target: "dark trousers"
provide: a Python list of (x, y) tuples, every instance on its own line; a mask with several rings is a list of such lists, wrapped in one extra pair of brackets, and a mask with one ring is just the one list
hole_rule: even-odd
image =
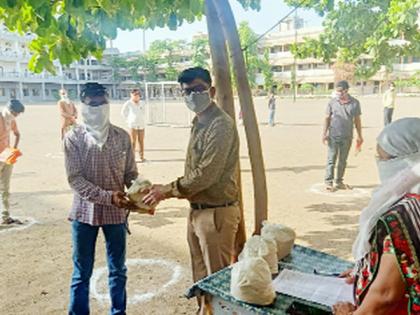
[(348, 156), (351, 146), (352, 142), (352, 138), (346, 138), (342, 139), (338, 138), (329, 138), (328, 143), (328, 156), (326, 169), (325, 182), (327, 184), (332, 184), (334, 180), (334, 176), (335, 166), (338, 158), (337, 175), (335, 179), (336, 184), (339, 184), (343, 182), (343, 178), (345, 171)]
[(392, 108), (385, 107), (384, 110), (384, 126), (385, 126), (391, 123), (392, 122), (392, 118), (394, 109)]
[[(89, 308), (89, 291), (90, 279), (93, 272), (96, 241), (100, 227), (73, 221), (72, 226), (73, 260), (74, 269), (71, 281), (69, 315), (88, 315), (90, 311)], [(111, 301), (110, 315), (126, 315), (126, 274), (127, 270), (125, 264), (126, 242), (126, 229), (125, 224), (116, 224), (114, 225), (105, 225), (101, 227), (105, 237), (109, 275), (108, 281)]]

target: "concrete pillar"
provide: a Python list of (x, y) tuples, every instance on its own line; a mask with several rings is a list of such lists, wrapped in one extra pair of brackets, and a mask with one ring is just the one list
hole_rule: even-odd
[(163, 107), (162, 105), (163, 116), (162, 114), (163, 122), (167, 123), (166, 122), (166, 99), (165, 94), (164, 83), (162, 83), (161, 86), (162, 103)]
[(114, 84), (112, 85), (113, 93), (113, 98), (116, 99), (117, 97), (117, 95), (116, 84)]
[(150, 106), (148, 102), (148, 97), (149, 99), (148, 92), (148, 84), (145, 80), (144, 83), (144, 100), (145, 104), (146, 118), (147, 124), (151, 124), (152, 123), (151, 119)]
[(88, 79), (88, 74), (87, 67), (88, 59), (85, 59), (84, 62), (85, 63), (84, 68), (85, 81), (89, 80)]
[(79, 69), (79, 64), (77, 62), (75, 69), (76, 79), (78, 82), (80, 78)]
[(22, 99), (23, 99), (24, 96), (23, 91), (23, 86), (22, 81), (19, 81), (19, 98)]
[(46, 100), (45, 84), (45, 83), (43, 80), (42, 85), (41, 91), (42, 93), (42, 100)]

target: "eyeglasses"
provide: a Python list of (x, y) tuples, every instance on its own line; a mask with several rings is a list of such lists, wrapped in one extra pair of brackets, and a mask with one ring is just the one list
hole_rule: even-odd
[(183, 96), (189, 95), (193, 92), (197, 92), (200, 93), (205, 91), (209, 89), (208, 87), (202, 85), (198, 85), (190, 88), (185, 88), (181, 91)]

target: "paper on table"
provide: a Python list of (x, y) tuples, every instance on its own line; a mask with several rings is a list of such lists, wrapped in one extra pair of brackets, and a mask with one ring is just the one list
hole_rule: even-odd
[(306, 300), (329, 306), (330, 307), (338, 302), (347, 302), (354, 303), (353, 294), (353, 285), (346, 284), (344, 278), (330, 277), (316, 275), (285, 269), (272, 281), (276, 292), (300, 298)]

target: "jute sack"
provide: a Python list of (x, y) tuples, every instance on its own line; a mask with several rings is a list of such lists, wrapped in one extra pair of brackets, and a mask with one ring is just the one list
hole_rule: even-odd
[(274, 274), (278, 273), (277, 245), (274, 240), (269, 239), (265, 239), (261, 236), (257, 235), (254, 235), (246, 241), (245, 245), (243, 250), (239, 256), (239, 260), (249, 257), (260, 257), (264, 259), (267, 263), (269, 267), (271, 273)]
[(274, 302), (276, 295), (272, 283), (271, 273), (267, 263), (262, 257), (247, 257), (238, 262), (233, 265), (231, 273), (231, 295), (238, 300), (248, 303), (263, 306), (272, 304)]
[(296, 234), (293, 229), (287, 227), (280, 224), (276, 224), (270, 223), (267, 221), (263, 221), (263, 227), (261, 231), (261, 236), (265, 239), (274, 240), (277, 245), (277, 259), (280, 260), (290, 254), (293, 247), (296, 236)]
[(136, 204), (137, 208), (138, 209), (131, 210), (135, 212), (142, 213), (153, 214), (153, 207), (151, 207), (143, 203), (142, 199), (146, 195), (145, 190), (146, 189), (150, 188), (152, 186), (151, 182), (139, 176), (138, 178), (132, 181), (132, 184), (127, 191), (127, 196), (130, 200)]

